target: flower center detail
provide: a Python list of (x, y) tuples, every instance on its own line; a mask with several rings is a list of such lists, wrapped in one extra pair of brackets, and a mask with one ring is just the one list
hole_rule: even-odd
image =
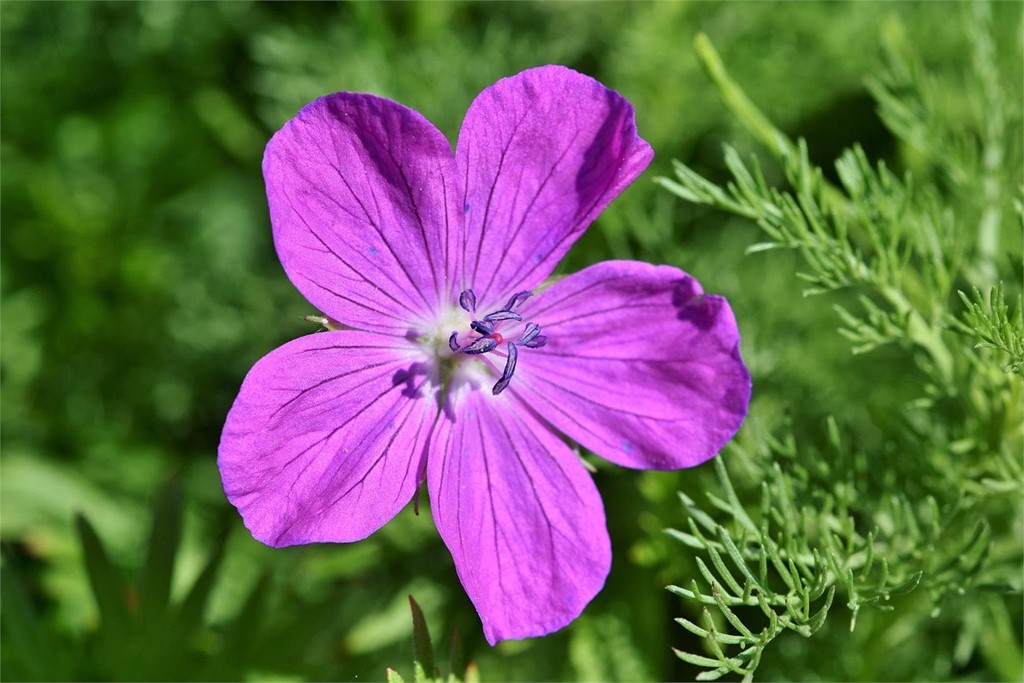
[[(493, 395), (498, 395), (508, 386), (514, 374), (518, 359), (519, 347), (534, 348), (543, 347), (547, 342), (547, 337), (540, 334), (541, 329), (538, 324), (531, 322), (524, 322), (522, 315), (515, 310), (534, 294), (530, 291), (523, 291), (514, 294), (503, 308), (493, 311), (470, 323), (471, 331), (453, 331), (449, 338), (449, 347), (451, 351), (471, 355), (479, 355), (489, 353), (505, 344), (507, 348), (507, 358), (501, 377), (492, 389)], [(465, 311), (476, 315), (477, 298), (472, 289), (466, 289), (459, 295), (459, 304)], [(519, 336), (516, 341), (511, 340), (517, 332)], [(505, 327), (504, 335), (498, 330)]]

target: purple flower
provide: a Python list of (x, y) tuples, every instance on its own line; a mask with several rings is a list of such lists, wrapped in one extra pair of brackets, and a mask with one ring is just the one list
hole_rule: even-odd
[(647, 470), (692, 467), (712, 457), (737, 430), (747, 410), (751, 381), (739, 355), (737, 326), (728, 304), (677, 268), (627, 261), (604, 262), (544, 286), (554, 267), (590, 223), (650, 162), (653, 150), (636, 133), (633, 109), (621, 95), (568, 68), (545, 65), (502, 80), (480, 93), (466, 115), (454, 155), (446, 138), (419, 113), (389, 100), (367, 94), (337, 93), (307, 104), (267, 145), (264, 167), (275, 246), (286, 273), (305, 298), (344, 328), (298, 338), (271, 352), (251, 369), (226, 420), (217, 458), (226, 492), (256, 539), (273, 547), (366, 538), (398, 513), (426, 480), (434, 521), (454, 560), (458, 575), (480, 615), (488, 642), (546, 634), (572, 622), (600, 589), (609, 571), (611, 555), (602, 502), (590, 477), (564, 437), (619, 465)]

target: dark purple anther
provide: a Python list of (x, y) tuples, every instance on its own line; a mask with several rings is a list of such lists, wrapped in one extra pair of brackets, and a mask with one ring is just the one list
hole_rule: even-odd
[(453, 331), (450, 336), (449, 341), (449, 345), (450, 349), (454, 352), (459, 350), (460, 346), (457, 341), (458, 333), (457, 331)]
[(459, 294), (459, 303), (462, 308), (468, 312), (474, 313), (476, 309), (476, 296), (472, 289), (467, 289)]
[(463, 353), (473, 355), (486, 353), (494, 349), (499, 344), (496, 340), (490, 337), (481, 337), (461, 349)]
[(524, 302), (534, 294), (530, 291), (522, 291), (512, 295), (506, 306), (506, 310), (513, 310)]
[(483, 320), (490, 323), (495, 323), (500, 321), (511, 320), (520, 321), (522, 320), (522, 316), (510, 310), (501, 310), (485, 315)]
[(536, 336), (528, 342), (524, 342), (524, 345), (530, 348), (539, 348), (545, 346), (548, 340), (547, 336), (541, 335)]
[(527, 345), (538, 336), (541, 330), (540, 326), (532, 322), (527, 322), (523, 333), (519, 340), (520, 343)]
[(508, 385), (512, 378), (516, 368), (518, 353), (516, 343), (510, 342), (507, 344), (508, 350), (508, 354), (505, 367), (501, 377), (492, 389), (492, 395), (499, 395)]
[(493, 330), (493, 325), (487, 322), (477, 320), (473, 320), (470, 325), (472, 329), (482, 335), (486, 336), (492, 334)]

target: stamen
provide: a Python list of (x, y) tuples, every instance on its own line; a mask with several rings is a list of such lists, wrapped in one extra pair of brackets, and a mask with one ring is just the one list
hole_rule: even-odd
[(513, 294), (506, 306), (506, 310), (513, 310), (518, 306), (525, 302), (527, 299), (533, 295), (533, 291), (523, 291)]
[(532, 322), (526, 323), (524, 331), (519, 341), (521, 344), (528, 344), (538, 336), (541, 330), (540, 326)]
[(484, 321), (491, 323), (508, 320), (522, 321), (522, 315), (510, 310), (500, 310), (484, 316)]
[(472, 329), (482, 335), (486, 336), (492, 334), (494, 326), (487, 322), (477, 320), (473, 320), (470, 325)]
[[(519, 354), (523, 347), (534, 349), (546, 346), (549, 337), (541, 334), (541, 326), (537, 323), (524, 321), (523, 315), (516, 310), (534, 295), (532, 291), (524, 290), (512, 294), (504, 308), (493, 310), (480, 318), (472, 320), (469, 326), (478, 336), (460, 344), (459, 331), (453, 331), (449, 338), (449, 347), (451, 351), (472, 355), (479, 355), (491, 352), (503, 345), (507, 346), (507, 356), (502, 374), (492, 388), (492, 395), (499, 395), (508, 387), (515, 373)], [(478, 303), (475, 292), (468, 287), (460, 293), (458, 299), (460, 307), (475, 317)], [(506, 322), (522, 323), (522, 327), (509, 324), (506, 333), (518, 332), (518, 339), (506, 337), (497, 331)]]
[(476, 296), (472, 289), (466, 289), (459, 294), (459, 303), (462, 308), (468, 312), (475, 313), (477, 300), (476, 301)]
[(462, 348), (462, 352), (471, 355), (487, 353), (497, 347), (498, 343), (495, 339), (486, 336), (477, 339), (468, 345)]
[(514, 374), (516, 368), (518, 353), (516, 343), (510, 342), (507, 344), (508, 350), (508, 354), (505, 367), (502, 376), (492, 389), (492, 395), (499, 395), (509, 384)]

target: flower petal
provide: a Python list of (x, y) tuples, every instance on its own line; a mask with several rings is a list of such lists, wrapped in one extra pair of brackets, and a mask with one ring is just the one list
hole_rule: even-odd
[(676, 268), (629, 261), (612, 261), (597, 264), (555, 283), (521, 307), (524, 318), (538, 323), (549, 340), (544, 348), (523, 352), (511, 389), (560, 430), (596, 454), (623, 466), (647, 469), (672, 469), (694, 466), (714, 456), (737, 431), (747, 411), (751, 388), (750, 376), (740, 357), (737, 324), (725, 298), (703, 294), (698, 281)]
[(561, 66), (543, 66), (501, 80), (483, 91), (470, 106), (459, 136), (456, 157), (464, 188), (466, 239), (461, 274), (463, 287), (473, 287), (481, 301), (494, 304), (517, 291), (530, 290), (546, 278), (576, 239), (599, 213), (645, 169), (654, 155), (649, 145), (637, 136), (633, 108), (622, 96), (591, 78)]
[(454, 421), (443, 415), (433, 436), (427, 476), (435, 524), (453, 556), (458, 576), (479, 613), (488, 642), (543, 635), (561, 628), (576, 618), (604, 584), (610, 566), (611, 554), (602, 503), (590, 476), (567, 446), (521, 404), (480, 391), (471, 391), (461, 396)]
[(239, 510), (255, 539), (275, 547), (314, 542), (348, 542), (365, 538), (397, 514), (411, 499), (421, 477), (421, 468), (430, 429), (438, 410), (434, 399), (419, 395), (425, 379), (404, 341), (372, 333), (353, 331), (322, 332), (293, 340), (262, 358), (249, 372), (227, 418), (219, 447), (218, 462), (226, 495)]
[(365, 94), (337, 93), (311, 102), (273, 136), (267, 147), (263, 165), (276, 250), (289, 277), (302, 294), (322, 312), (350, 326), (377, 331), (401, 329), (401, 321), (418, 320), (437, 309), (439, 298), (450, 299), (449, 284), (454, 278), (454, 241), (462, 236), (461, 211), (452, 210), (456, 201), (454, 159), (449, 142), (432, 124), (416, 112), (390, 100)]

